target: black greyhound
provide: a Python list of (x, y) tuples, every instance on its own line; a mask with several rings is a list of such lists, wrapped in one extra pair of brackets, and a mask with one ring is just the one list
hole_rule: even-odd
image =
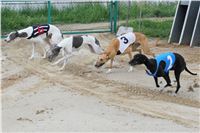
[(158, 82), (158, 77), (163, 77), (167, 83), (164, 87), (171, 86), (171, 81), (169, 75), (169, 70), (174, 70), (175, 77), (177, 82), (177, 87), (175, 93), (177, 94), (178, 90), (179, 92), (180, 84), (180, 80), (179, 82), (180, 75), (183, 70), (185, 70), (192, 75), (198, 75), (195, 73), (190, 72), (186, 66), (186, 63), (184, 59), (180, 54), (168, 52), (169, 53), (164, 53), (157, 56), (153, 59), (148, 59), (145, 55), (141, 54), (136, 54), (132, 60), (128, 63), (132, 66), (137, 65), (144, 64), (148, 70), (146, 70), (147, 74), (154, 77), (155, 82), (157, 87), (159, 87)]

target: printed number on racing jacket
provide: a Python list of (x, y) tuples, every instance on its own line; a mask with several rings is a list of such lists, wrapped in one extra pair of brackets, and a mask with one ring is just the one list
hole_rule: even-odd
[(124, 41), (122, 42), (125, 44), (127, 44), (128, 43), (128, 39), (127, 38), (123, 36), (124, 37), (119, 38)]

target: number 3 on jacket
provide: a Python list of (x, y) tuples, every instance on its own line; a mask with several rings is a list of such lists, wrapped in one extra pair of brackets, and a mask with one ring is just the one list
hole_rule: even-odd
[(124, 52), (126, 49), (127, 48), (133, 43), (135, 42), (136, 38), (134, 33), (132, 32), (128, 32), (130, 33), (127, 33), (118, 37), (119, 42), (120, 42), (119, 50), (121, 53), (125, 53)]

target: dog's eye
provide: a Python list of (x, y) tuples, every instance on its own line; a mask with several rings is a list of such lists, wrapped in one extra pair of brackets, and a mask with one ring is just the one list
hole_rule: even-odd
[(103, 61), (103, 59), (100, 59), (100, 61)]

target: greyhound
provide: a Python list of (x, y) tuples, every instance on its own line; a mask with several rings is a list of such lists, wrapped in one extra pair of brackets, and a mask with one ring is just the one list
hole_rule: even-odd
[[(110, 67), (106, 73), (110, 73), (112, 71), (112, 67), (113, 61), (116, 55), (121, 55), (128, 54), (128, 55), (131, 61), (132, 57), (132, 52), (134, 51), (138, 51), (139, 53), (143, 52), (140, 50), (142, 49), (144, 53), (149, 55), (154, 56), (154, 53), (151, 52), (148, 46), (148, 41), (147, 37), (143, 34), (138, 32), (131, 32), (124, 34), (116, 38), (114, 38), (108, 46), (104, 53), (101, 54), (98, 59), (95, 65), (95, 67), (99, 68), (100, 67), (105, 64), (108, 60), (111, 60), (110, 65)], [(134, 69), (133, 68), (131, 65), (128, 71), (130, 72)], [(141, 49), (137, 49), (140, 45), (141, 47)]]
[(184, 59), (181, 55), (177, 53), (167, 52), (168, 53), (163, 53), (161, 54), (156, 56), (155, 59), (148, 59), (145, 55), (141, 54), (138, 54), (134, 56), (134, 57), (129, 63), (131, 66), (143, 64), (145, 65), (147, 69), (146, 71), (148, 75), (153, 76), (155, 81), (156, 87), (159, 87), (158, 82), (158, 77), (163, 77), (167, 83), (161, 91), (166, 87), (168, 86), (172, 86), (171, 83), (170, 77), (169, 76), (169, 72), (170, 70), (174, 70), (175, 77), (177, 82), (177, 87), (175, 92), (175, 96), (178, 92), (180, 87), (180, 80), (179, 80), (181, 72), (185, 70), (192, 75), (197, 75), (197, 73), (193, 73), (189, 71), (190, 70), (186, 67), (186, 63)]
[(36, 43), (41, 43), (40, 47), (42, 48), (43, 52), (44, 53), (42, 58), (46, 58), (46, 52), (45, 47), (47, 43), (49, 46), (50, 47), (55, 44), (59, 43), (63, 38), (63, 36), (61, 32), (56, 26), (48, 24), (43, 24), (41, 25), (36, 25), (27, 27), (27, 28), (12, 32), (8, 34), (7, 38), (5, 38), (5, 41), (8, 43), (14, 40), (19, 37), (20, 38), (24, 38), (28, 39), (32, 41), (32, 53), (29, 59), (33, 59), (35, 55), (35, 47)]
[(74, 51), (73, 53), (73, 50), (77, 51), (78, 50), (84, 45), (88, 45), (89, 48), (92, 53), (100, 54), (104, 51), (103, 50), (100, 45), (99, 41), (94, 37), (90, 35), (82, 35), (78, 36), (71, 36), (62, 40), (59, 44), (55, 45), (52, 49), (48, 51), (48, 60), (51, 62), (57, 57), (61, 49), (63, 50), (62, 55), (63, 57), (59, 59), (59, 60), (52, 64), (55, 65), (56, 65), (62, 61), (64, 61), (62, 67), (59, 69), (62, 70), (66, 67), (65, 66), (67, 61), (70, 56), (76, 55)]

